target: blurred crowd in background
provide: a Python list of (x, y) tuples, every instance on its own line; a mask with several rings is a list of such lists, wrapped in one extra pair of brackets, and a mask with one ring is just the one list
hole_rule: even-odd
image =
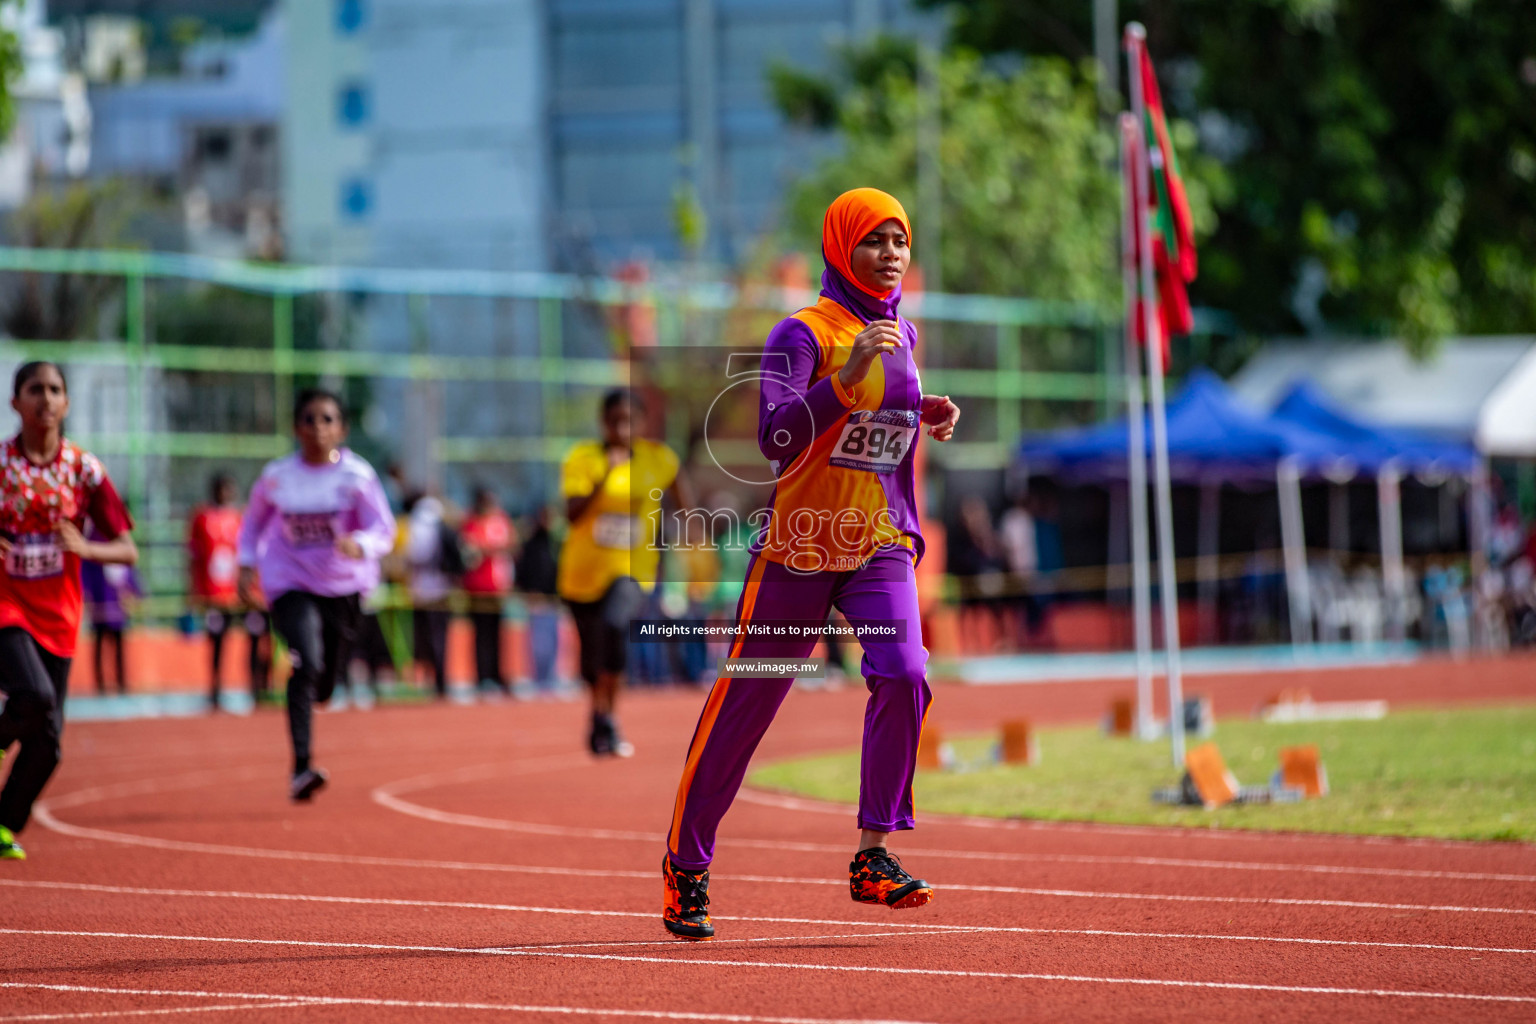
[[(397, 518), (396, 546), (384, 563), (384, 581), (366, 603), (366, 621), (350, 674), (354, 697), (364, 701), (386, 696), (568, 698), (575, 694), (573, 636), (554, 585), (565, 522), (557, 509), (540, 505), (514, 516), (493, 488), (477, 487), (466, 506), (411, 485), (397, 464), (382, 476)], [(984, 654), (1048, 652), (1124, 647), (1129, 624), (1125, 580), (1103, 565), (1069, 566), (1068, 550), (1098, 529), (1104, 495), (1037, 477), (1016, 488), (999, 508), (975, 493), (964, 497), (944, 533), (945, 595), (955, 615), (949, 653)], [(1464, 555), (1423, 556), (1410, 561), (1404, 639), (1457, 653), (1536, 645), (1536, 531), (1501, 492), (1482, 573), (1473, 579)], [(206, 637), (210, 697), (217, 706), (222, 688), (249, 688), (256, 699), (273, 699), (273, 638), (266, 612), (243, 605), (234, 588), (241, 501), (232, 477), (219, 473), (209, 483), (209, 498), (189, 518), (186, 551), (188, 605), (178, 623), (183, 642)], [(1189, 621), (1181, 624), (1190, 643), (1263, 643), (1287, 639), (1284, 568), (1276, 551), (1255, 550), (1230, 561), (1213, 608), (1206, 609), (1189, 586)], [(1309, 561), (1318, 641), (1370, 645), (1390, 640), (1388, 599), (1375, 558), (1314, 551)], [(663, 549), (662, 581), (641, 612), (642, 618), (726, 621), (732, 616), (745, 560), (728, 543), (716, 551)], [(98, 693), (129, 691), (134, 603), (144, 592), (133, 568), (89, 564), (83, 582), (93, 637), (90, 676)], [(629, 685), (709, 684), (725, 647), (723, 642), (634, 643)], [(825, 649), (831, 686), (858, 674), (857, 653), (834, 641)], [(450, 637), (457, 621), (468, 652), (450, 671)], [(244, 659), (233, 658), (235, 633), (244, 634)]]

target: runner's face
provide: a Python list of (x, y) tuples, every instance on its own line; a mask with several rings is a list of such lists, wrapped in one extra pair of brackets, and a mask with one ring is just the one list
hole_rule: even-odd
[(909, 238), (898, 220), (890, 219), (875, 228), (855, 246), (850, 256), (849, 265), (859, 283), (877, 292), (889, 291), (899, 285), (910, 263)]
[(604, 439), (606, 444), (616, 447), (630, 447), (633, 436), (633, 412), (630, 402), (620, 402), (604, 416)]
[(12, 400), (12, 407), (20, 416), (26, 429), (32, 431), (47, 430), (61, 427), (69, 409), (69, 401), (64, 381), (58, 370), (51, 366), (43, 366), (23, 385), (20, 391)]
[(347, 431), (336, 403), (328, 399), (317, 399), (309, 404), (302, 410), (295, 424), (295, 432), (307, 461), (316, 462), (326, 460), (346, 439)]

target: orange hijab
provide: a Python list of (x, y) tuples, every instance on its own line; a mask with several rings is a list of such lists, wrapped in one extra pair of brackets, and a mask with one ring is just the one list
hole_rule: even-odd
[(851, 270), (851, 255), (857, 245), (876, 227), (888, 220), (897, 220), (907, 234), (910, 245), (911, 231), (907, 216), (900, 202), (889, 194), (875, 188), (858, 188), (839, 195), (827, 209), (824, 219), (822, 249), (826, 262), (852, 285), (870, 296), (882, 298), (890, 294), (891, 290), (875, 291), (859, 281)]

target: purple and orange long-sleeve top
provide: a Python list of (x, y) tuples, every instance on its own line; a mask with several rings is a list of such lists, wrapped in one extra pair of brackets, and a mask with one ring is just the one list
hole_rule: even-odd
[[(912, 322), (899, 318), (900, 287), (880, 298), (857, 289), (834, 268), (824, 270), (820, 300), (779, 323), (768, 336), (761, 363), (759, 448), (775, 467), (777, 478), (766, 525), (753, 546), (763, 557), (801, 571), (845, 571), (862, 565), (879, 547), (906, 546), (920, 559), (923, 547), (916, 506), (914, 452), (921, 429), (921, 385), (912, 352), (918, 338)], [(882, 318), (899, 322), (903, 346), (875, 359), (866, 378), (851, 389), (844, 388), (837, 375), (851, 353), (855, 337), (871, 322)]]

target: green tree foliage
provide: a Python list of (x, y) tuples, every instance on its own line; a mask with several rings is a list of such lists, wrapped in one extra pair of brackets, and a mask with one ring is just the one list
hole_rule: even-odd
[[(14, 31), (0, 27), (0, 139), (8, 137), (14, 124), (15, 112), (12, 93), (14, 85), (21, 76), (24, 69), (24, 61), (19, 38)], [(7, 9), (20, 7), (20, 0), (0, 0), (0, 15), (6, 14)]]
[[(148, 206), (143, 191), (122, 181), (76, 183), (55, 189), (39, 189), (8, 218), (8, 243), (30, 248), (79, 249), (124, 247), (134, 219)], [(19, 275), (14, 288), (8, 290), (0, 307), (0, 325), (10, 337), (34, 340), (71, 340), (89, 336), (103, 326), (97, 322), (106, 309), (119, 305), (120, 280), (104, 275), (27, 272)]]
[[(1196, 302), (1230, 310), (1252, 331), (1396, 332), (1421, 354), (1446, 334), (1536, 330), (1536, 11), (1523, 0), (1121, 0), (1120, 17), (1144, 21), (1171, 108), (1200, 125), (1205, 148), (1222, 159), (1232, 187), (1217, 194), (1221, 225), (1201, 251), (1202, 273), (1192, 290)], [(1082, 58), (1091, 54), (1091, 4), (1065, 0), (919, 0), (952, 9), (954, 41), (981, 51)]]
[[(941, 189), (940, 268), (944, 290), (1111, 304), (1120, 300), (1113, 245), (1118, 229), (1118, 189), (1110, 164), (1113, 142), (1099, 123), (1091, 69), (1060, 59), (1032, 60), (1011, 70), (999, 70), (973, 53), (957, 50), (942, 55), (936, 68)], [(771, 83), (778, 106), (792, 121), (811, 128), (836, 128), (839, 150), (793, 187), (789, 200), (789, 224), (797, 244), (820, 238), (821, 219), (829, 199), (850, 188), (873, 185), (901, 198), (913, 221), (915, 255), (921, 260), (926, 230), (918, 196), (918, 127), (925, 98), (919, 93), (916, 50), (910, 42), (888, 38), (845, 51), (838, 76), (828, 79), (781, 67), (772, 70)]]

